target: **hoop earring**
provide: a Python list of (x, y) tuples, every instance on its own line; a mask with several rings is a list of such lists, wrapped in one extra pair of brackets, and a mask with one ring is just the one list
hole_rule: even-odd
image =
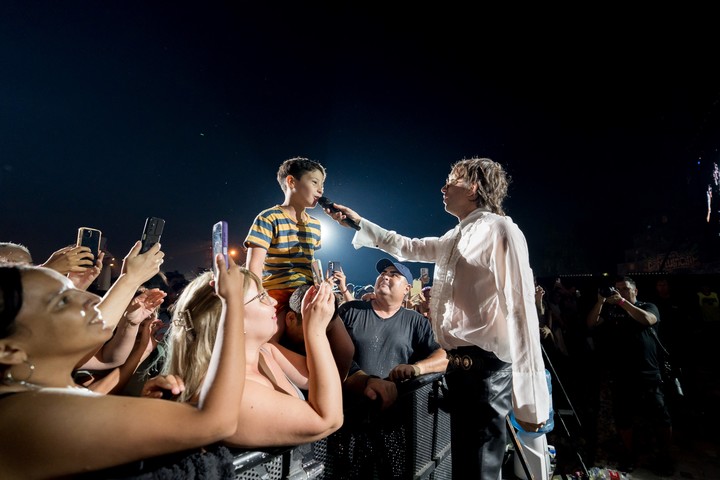
[(25, 379), (21, 380), (16, 379), (12, 374), (11, 369), (12, 367), (8, 368), (5, 375), (4, 379), (5, 383), (15, 384), (19, 384), (23, 385), (29, 383), (30, 378), (31, 379), (35, 369), (35, 365), (27, 359), (23, 360), (23, 362), (28, 367), (29, 371), (28, 375)]

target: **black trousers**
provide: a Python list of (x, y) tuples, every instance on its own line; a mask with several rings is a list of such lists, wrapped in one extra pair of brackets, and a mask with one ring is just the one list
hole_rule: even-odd
[(476, 347), (462, 347), (448, 352), (450, 360), (445, 378), (448, 389), (447, 396), (451, 422), (451, 443), (453, 479), (458, 480), (474, 479), (493, 480), (501, 480), (502, 466), (507, 443), (506, 433), (506, 417), (512, 407), (512, 373), (511, 364), (501, 361), (493, 354)]

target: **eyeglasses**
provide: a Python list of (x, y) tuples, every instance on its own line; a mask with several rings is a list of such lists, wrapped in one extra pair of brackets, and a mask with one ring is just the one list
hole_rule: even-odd
[(270, 298), (271, 298), (266, 290), (263, 290), (263, 291), (259, 293), (244, 304), (245, 305), (247, 305), (257, 299), (259, 299), (260, 302), (270, 306), (272, 306), (272, 304)]

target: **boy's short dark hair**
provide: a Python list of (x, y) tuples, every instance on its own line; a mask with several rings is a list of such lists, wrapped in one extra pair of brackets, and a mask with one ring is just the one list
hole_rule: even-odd
[[(308, 290), (312, 285), (310, 284), (305, 284), (297, 287), (290, 297), (288, 303), (289, 310), (293, 311), (300, 322), (302, 321), (302, 302), (304, 297)], [(335, 297), (335, 311), (333, 317), (337, 314), (338, 307), (339, 307), (341, 302), (338, 295), (334, 295)]]
[(280, 166), (277, 173), (277, 180), (284, 192), (286, 187), (285, 180), (290, 175), (299, 180), (303, 174), (313, 171), (320, 171), (325, 177), (326, 175), (325, 169), (319, 162), (303, 157), (293, 157), (283, 162)]

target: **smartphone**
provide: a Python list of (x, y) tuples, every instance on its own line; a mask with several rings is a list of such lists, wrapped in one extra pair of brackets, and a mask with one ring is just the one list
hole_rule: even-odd
[(311, 269), (312, 271), (314, 284), (317, 286), (321, 284), (324, 280), (323, 276), (323, 272), (321, 262), (319, 259), (314, 259), (311, 264)]
[(142, 244), (140, 252), (141, 254), (146, 252), (155, 244), (159, 242), (163, 231), (165, 222), (163, 219), (156, 217), (148, 217), (146, 220), (141, 240)]
[(92, 261), (93, 266), (98, 257), (100, 250), (100, 245), (102, 234), (100, 230), (88, 227), (81, 227), (78, 229), (77, 240), (77, 246), (84, 246), (90, 248), (91, 252), (93, 256)]
[(329, 261), (328, 264), (326, 277), (330, 277), (334, 274), (332, 273), (337, 271), (342, 272), (342, 267), (340, 262), (336, 261)]
[(413, 282), (411, 290), (411, 297), (415, 297), (415, 296), (420, 294), (422, 290), (422, 284), (420, 279), (414, 279)]
[(228, 223), (225, 221), (219, 221), (213, 225), (212, 232), (213, 261), (212, 259), (213, 270), (215, 270), (215, 259), (218, 254), (222, 254), (225, 259), (226, 268), (229, 268), (228, 251)]

